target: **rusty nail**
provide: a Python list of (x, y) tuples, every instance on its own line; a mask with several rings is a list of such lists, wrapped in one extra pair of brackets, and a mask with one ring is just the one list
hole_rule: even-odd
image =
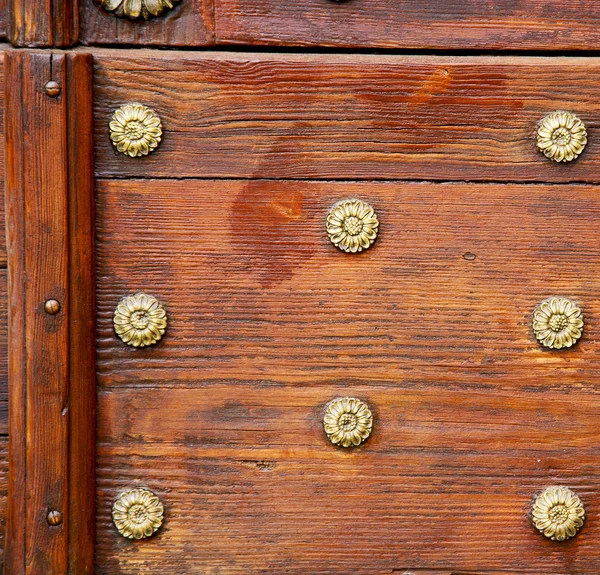
[(47, 516), (47, 521), (49, 525), (53, 526), (57, 526), (61, 524), (63, 520), (63, 517), (61, 512), (56, 510), (49, 511), (49, 512)]
[(50, 81), (46, 83), (45, 88), (45, 93), (50, 97), (55, 97), (59, 96), (61, 92), (61, 88), (59, 84), (55, 81)]
[(50, 315), (56, 315), (61, 309), (61, 305), (57, 300), (53, 299), (50, 299), (45, 302), (44, 307), (46, 313)]

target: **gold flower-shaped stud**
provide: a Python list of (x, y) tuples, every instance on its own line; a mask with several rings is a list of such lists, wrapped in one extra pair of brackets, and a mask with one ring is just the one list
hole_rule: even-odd
[(103, 9), (119, 17), (124, 17), (133, 20), (137, 20), (141, 18), (148, 20), (152, 17), (161, 15), (166, 10), (172, 9), (174, 4), (180, 0), (97, 0)]
[(373, 417), (368, 405), (358, 399), (347, 397), (332, 400), (327, 406), (323, 422), (325, 432), (331, 443), (345, 447), (358, 446), (368, 438), (372, 429), (373, 421)]
[(114, 524), (120, 534), (124, 537), (137, 540), (149, 537), (155, 533), (163, 523), (164, 507), (158, 497), (152, 492), (146, 489), (132, 489), (121, 494), (115, 502), (112, 509), (112, 516)]
[(165, 333), (167, 325), (167, 315), (163, 306), (155, 297), (142, 293), (124, 297), (115, 309), (113, 321), (115, 332), (123, 342), (134, 347), (143, 347), (157, 343)]
[(533, 315), (533, 330), (536, 337), (543, 346), (553, 349), (559, 349), (571, 347), (578, 341), (582, 334), (584, 324), (582, 310), (570, 300), (562, 297), (553, 297), (540, 303), (536, 308)]
[(575, 536), (584, 523), (585, 517), (584, 507), (578, 495), (566, 487), (549, 487), (534, 499), (531, 518), (534, 526), (547, 537), (555, 541), (562, 541)]
[(152, 110), (143, 104), (133, 103), (122, 106), (115, 111), (109, 124), (111, 141), (118, 151), (131, 157), (138, 157), (147, 155), (159, 146), (162, 135), (162, 127), (160, 117)]
[(349, 199), (340, 202), (333, 206), (328, 215), (326, 223), (327, 234), (331, 242), (341, 250), (353, 253), (360, 252), (370, 247), (377, 237), (379, 221), (373, 208), (368, 204), (357, 199)]
[(540, 123), (537, 134), (537, 147), (545, 156), (554, 161), (559, 162), (568, 162), (574, 160), (581, 154), (587, 143), (587, 132), (584, 124), (578, 117), (571, 113), (567, 112), (554, 112), (545, 117)]

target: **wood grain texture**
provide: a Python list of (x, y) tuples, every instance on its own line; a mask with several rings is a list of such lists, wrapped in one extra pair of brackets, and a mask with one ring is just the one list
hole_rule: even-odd
[(124, 45), (155, 46), (206, 46), (214, 43), (213, 0), (183, 0), (171, 11), (157, 18), (146, 21), (132, 22), (104, 11), (92, 0), (81, 3), (81, 40), (84, 45)]
[[(7, 273), (7, 269), (1, 269), (0, 272), (0, 435), (8, 434), (8, 326)], [(0, 233), (4, 233), (2, 229)]]
[[(7, 263), (6, 250), (5, 217), (5, 153), (4, 130), (4, 89), (0, 89), (0, 269), (6, 268)], [(4, 86), (4, 57), (0, 54), (0, 86)], [(0, 1), (0, 11), (2, 8)]]
[[(240, 54), (129, 52), (125, 58), (112, 50), (96, 54), (96, 92), (97, 174), (102, 177), (167, 177), (361, 179), (396, 179), (550, 181), (600, 181), (600, 148), (597, 85), (600, 81), (600, 59), (480, 58)], [(115, 108), (136, 100), (151, 107), (162, 117), (165, 135), (159, 149), (149, 157), (133, 160), (116, 152), (109, 141), (107, 125)], [(580, 158), (568, 165), (554, 164), (535, 149), (536, 125), (547, 113), (562, 108), (578, 114), (589, 128), (589, 145)]]
[(20, 47), (67, 47), (75, 45), (79, 38), (79, 0), (3, 0), (6, 4), (6, 13), (8, 17), (8, 39), (14, 45)]
[(451, 0), (441, 3), (437, 0), (350, 0), (343, 2), (324, 0), (217, 0), (215, 4), (216, 38), (218, 43), (306, 46), (332, 46), (348, 48), (402, 48), (427, 49), (580, 50), (597, 50), (600, 9), (594, 0), (529, 0), (525, 2), (510, 0)]
[[(8, 434), (8, 317), (7, 286), (5, 216), (5, 201), (4, 154), (4, 92), (3, 88), (0, 92), (0, 434)], [(4, 60), (0, 57), (0, 86), (4, 86)], [(2, 14), (2, 7), (0, 2), (0, 14)]]
[[(598, 507), (600, 470), (597, 420), (600, 367), (596, 353), (600, 299), (595, 218), (600, 200), (595, 186), (577, 185), (183, 180), (98, 180), (97, 184), (99, 453), (96, 573), (104, 575), (170, 572), (174, 574), (348, 574), (426, 572), (431, 575), (510, 573), (593, 573), (600, 568)], [(528, 523), (529, 502), (533, 493), (555, 483), (568, 485), (582, 496), (590, 518), (577, 538), (560, 546), (544, 539)], [(112, 332), (112, 313), (120, 298), (141, 289), (162, 299), (169, 313), (169, 328), (162, 343), (139, 351), (122, 344)], [(371, 250), (356, 256), (341, 253), (328, 242), (323, 228), (329, 206), (345, 197), (359, 197), (375, 206), (381, 221), (380, 236)], [(538, 301), (554, 293), (571, 297), (583, 307), (587, 326), (580, 344), (564, 353), (543, 351), (530, 331), (531, 311)], [(135, 544), (119, 537), (110, 521), (110, 507), (120, 491), (135, 484), (148, 487), (164, 498), (166, 524), (153, 541)], [(371, 404), (376, 419), (373, 434), (360, 450), (348, 452), (331, 446), (323, 434), (321, 419), (326, 402), (343, 394), (357, 396)]]
[(6, 521), (7, 490), (8, 480), (8, 437), (2, 435), (0, 438), (0, 572), (2, 571), (4, 563), (4, 548)]
[(0, 0), (0, 39), (4, 40), (7, 36), (6, 31), (6, 0)]
[[(16, 575), (93, 574), (94, 507), (95, 367), (94, 359), (93, 190), (92, 71), (89, 54), (59, 54), (10, 51), (6, 53), (6, 133), (9, 276), (9, 305), (10, 459), (8, 529), (5, 572)], [(52, 78), (63, 88), (59, 97), (49, 98), (42, 88)], [(51, 297), (58, 300), (63, 308), (53, 317), (44, 312), (44, 302)], [(50, 510), (62, 512), (63, 522), (50, 528), (46, 519)]]

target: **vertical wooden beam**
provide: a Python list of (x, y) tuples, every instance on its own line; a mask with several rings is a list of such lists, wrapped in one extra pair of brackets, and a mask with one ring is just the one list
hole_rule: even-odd
[[(90, 55), (17, 52), (5, 53), (6, 85), (6, 191), (9, 280), (9, 392), (10, 445), (9, 452), (9, 500), (5, 568), (6, 575), (38, 575), (93, 574), (94, 553), (95, 365), (94, 290), (92, 64)], [(60, 302), (60, 311), (53, 316), (44, 306), (49, 299)]]
[(79, 38), (79, 0), (7, 0), (7, 15), (8, 39), (13, 45), (21, 47), (67, 47), (75, 45)]

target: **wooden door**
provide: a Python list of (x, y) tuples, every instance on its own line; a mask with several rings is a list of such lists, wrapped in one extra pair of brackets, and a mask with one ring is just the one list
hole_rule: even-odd
[[(422, 575), (594, 574), (600, 567), (598, 465), (597, 319), (600, 315), (597, 214), (600, 171), (596, 85), (600, 80), (600, 61), (594, 57), (549, 61), (544, 58), (179, 52), (98, 50), (6, 52), (6, 171), (10, 330), (11, 472), (5, 573), (12, 575), (64, 574), (291, 575), (407, 574)], [(345, 253), (327, 236), (327, 218), (334, 206), (350, 198), (370, 204), (378, 216), (377, 239), (359, 253)], [(535, 147), (540, 120), (567, 107), (587, 126), (588, 142), (576, 162), (553, 163)], [(570, 488), (585, 511), (583, 526), (566, 541), (554, 541), (535, 527), (531, 510), (545, 489)], [(555, 334), (572, 325), (568, 347), (551, 349), (537, 339), (532, 318), (541, 301), (565, 297), (584, 315), (583, 334), (571, 307)], [(359, 446), (342, 446), (323, 423), (329, 408), (339, 398), (357, 398), (369, 408)], [(132, 319), (135, 295), (152, 315)]]

